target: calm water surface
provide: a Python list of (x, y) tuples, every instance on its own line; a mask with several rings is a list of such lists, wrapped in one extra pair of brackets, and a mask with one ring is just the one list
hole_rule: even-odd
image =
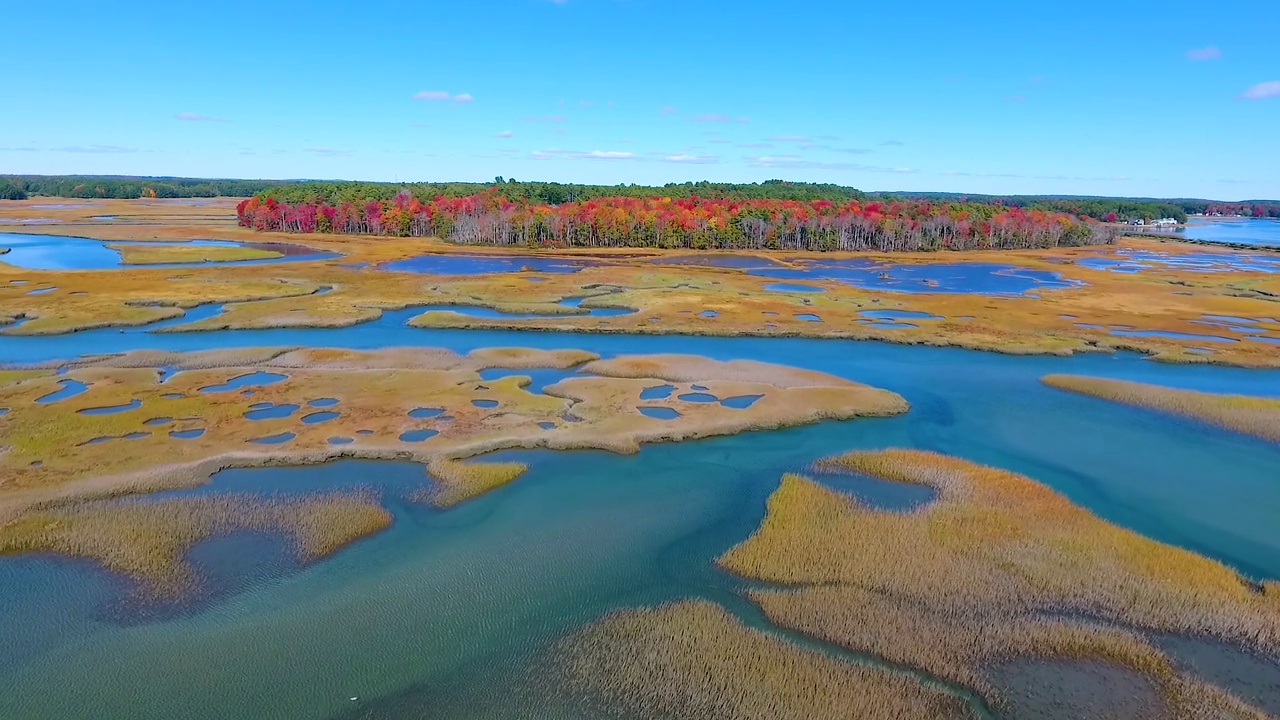
[[(300, 246), (275, 243), (257, 243), (251, 244), (212, 240), (199, 240), (180, 243), (153, 242), (103, 241), (80, 237), (0, 232), (0, 248), (9, 248), (10, 252), (0, 255), (0, 262), (22, 268), (37, 270), (97, 270), (123, 268), (156, 268), (167, 269), (212, 266), (270, 264), (291, 261), (332, 259), (340, 256), (334, 253), (323, 253)], [(201, 246), (224, 247), (248, 247), (280, 252), (282, 257), (254, 260), (134, 265), (125, 265), (119, 252), (107, 245), (139, 245), (148, 247)]]
[[(1279, 577), (1280, 447), (1178, 419), (1045, 388), (1038, 377), (1053, 372), (1092, 374), (1212, 391), (1280, 396), (1280, 372), (1156, 364), (1133, 355), (1040, 358), (846, 341), (426, 330), (404, 327), (414, 309), (352, 328), (171, 334), (94, 331), (44, 338), (0, 337), (0, 361), (27, 362), (142, 348), (182, 350), (259, 345), (297, 345), (372, 348), (387, 346), (584, 348), (607, 355), (666, 352), (695, 353), (722, 359), (753, 358), (830, 372), (898, 392), (914, 406), (905, 417), (840, 422), (680, 444), (648, 446), (635, 456), (618, 456), (595, 451), (502, 453), (532, 464), (529, 474), (507, 487), (444, 512), (401, 499), (426, 479), (414, 464), (346, 462), (315, 468), (226, 471), (204, 488), (179, 494), (233, 491), (283, 493), (361, 486), (375, 488), (397, 520), (391, 529), (310, 567), (299, 567), (271, 536), (239, 536), (203, 544), (192, 555), (209, 578), (210, 596), (191, 607), (142, 610), (128, 601), (129, 584), (87, 564), (43, 557), (0, 559), (0, 718), (90, 718), (575, 717), (536, 683), (519, 683), (556, 638), (612, 609), (697, 595), (734, 607), (739, 582), (714, 570), (713, 559), (753, 531), (780, 476), (819, 457), (851, 448), (919, 447), (1027, 473), (1116, 523), (1222, 560), (1255, 577)], [(888, 508), (920, 501), (885, 488), (826, 479), (836, 488)], [(538, 373), (535, 388), (558, 376)]]
[(1187, 228), (1178, 230), (1179, 234), (1191, 239), (1218, 242), (1273, 246), (1280, 246), (1280, 220), (1270, 219), (1256, 219), (1224, 221), (1203, 221), (1192, 218)]

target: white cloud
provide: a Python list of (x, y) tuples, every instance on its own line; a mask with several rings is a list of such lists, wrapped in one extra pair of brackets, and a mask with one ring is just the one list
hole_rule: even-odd
[(660, 108), (659, 111), (660, 114), (666, 116), (674, 115), (679, 113), (679, 110), (675, 106), (667, 105)]
[(351, 155), (350, 151), (326, 147), (311, 147), (303, 149), (307, 152), (322, 156), (335, 157), (342, 157)]
[(1193, 49), (1186, 52), (1186, 57), (1193, 61), (1204, 61), (1220, 59), (1223, 56), (1221, 50), (1215, 46), (1208, 46), (1208, 47)]
[(495, 137), (500, 138), (512, 138), (514, 135), (513, 131), (507, 130), (496, 133)]
[(890, 139), (891, 140), (886, 140), (880, 143), (881, 146), (902, 146), (906, 144), (903, 142), (898, 140)]
[(723, 114), (702, 114), (693, 116), (692, 120), (695, 122), (708, 123), (750, 123), (750, 118), (743, 117), (736, 118)]
[(676, 154), (674, 155), (666, 155), (661, 158), (663, 162), (679, 163), (686, 164), (714, 164), (720, 161), (719, 156), (711, 155)]
[(631, 152), (615, 151), (600, 151), (596, 150), (584, 154), (583, 157), (590, 159), (619, 160), (627, 160), (634, 159), (635, 155)]
[(1247, 89), (1241, 96), (1241, 98), (1251, 100), (1256, 100), (1280, 97), (1280, 81), (1271, 81), (1259, 83)]
[(808, 136), (790, 135), (778, 135), (767, 138), (768, 141), (781, 142), (809, 143), (813, 141)]
[(461, 93), (456, 96), (444, 91), (436, 91), (422, 91), (413, 95), (413, 99), (421, 101), (446, 102), (451, 101), (459, 103), (470, 103), (474, 101), (474, 97), (468, 93)]
[(531, 155), (534, 159), (544, 160), (557, 158), (572, 159), (605, 160), (633, 160), (637, 158), (633, 152), (596, 150), (588, 151), (578, 151), (559, 148), (550, 148), (550, 149), (534, 151)]
[(192, 122), (207, 122), (224, 123), (229, 121), (225, 119), (216, 117), (202, 115), (197, 113), (187, 112), (181, 112), (174, 117), (178, 120)]

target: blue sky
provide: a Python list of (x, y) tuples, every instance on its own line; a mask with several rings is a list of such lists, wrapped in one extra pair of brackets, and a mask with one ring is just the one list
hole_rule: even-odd
[(0, 81), (0, 172), (393, 180), (489, 180), (498, 175), (525, 180), (643, 184), (691, 180), (755, 181), (776, 178), (841, 183), (866, 189), (1212, 197), (1219, 199), (1280, 198), (1280, 55), (1271, 0), (1026, 3), (938, 0), (867, 4), (844, 1), (500, 0), (463, 2), (317, 1), (171, 3), (16, 2), (5, 8)]

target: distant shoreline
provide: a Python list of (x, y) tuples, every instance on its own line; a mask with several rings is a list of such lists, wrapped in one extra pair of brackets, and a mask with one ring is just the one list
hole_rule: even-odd
[(1259, 218), (1240, 216), (1188, 216), (1187, 225), (1194, 224), (1231, 223), (1239, 223), (1251, 221), (1280, 221), (1280, 218)]

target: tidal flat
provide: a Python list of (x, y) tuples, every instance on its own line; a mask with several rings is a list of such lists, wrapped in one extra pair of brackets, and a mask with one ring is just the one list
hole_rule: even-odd
[[(1114, 247), (879, 257), (866, 287), (833, 277), (752, 274), (845, 259), (794, 254), (639, 253), (503, 254), (419, 239), (255, 233), (235, 226), (225, 200), (198, 207), (157, 201), (100, 201), (37, 210), (53, 221), (21, 230), (163, 245), (195, 239), (305, 245), (320, 256), (295, 261), (54, 271), (0, 266), (0, 412), (0, 716), (18, 718), (422, 718), (846, 717), (1073, 718), (1107, 706), (1150, 718), (1279, 717), (1280, 445), (1266, 431), (1280, 387), (1280, 346), (1244, 337), (1280, 335), (1273, 271), (1154, 263), (1126, 274), (1084, 260), (1193, 254), (1178, 244), (1138, 238)], [(1110, 328), (1241, 336), (1204, 355), (1195, 340), (1111, 335)], [(425, 274), (391, 266), (421, 256), (448, 257)], [(0, 205), (0, 217), (37, 216), (17, 203)], [(1195, 257), (1234, 254), (1196, 245)]]

